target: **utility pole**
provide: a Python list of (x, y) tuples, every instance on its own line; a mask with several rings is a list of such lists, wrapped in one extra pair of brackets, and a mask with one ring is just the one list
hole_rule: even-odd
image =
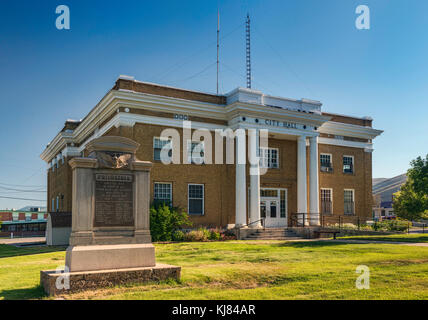
[(247, 88), (251, 89), (251, 56), (250, 29), (250, 18), (249, 14), (247, 14), (246, 25), (246, 74)]

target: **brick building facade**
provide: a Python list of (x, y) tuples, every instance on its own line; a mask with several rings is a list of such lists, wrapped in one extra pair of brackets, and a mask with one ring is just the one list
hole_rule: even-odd
[[(370, 218), (372, 209), (372, 163), (373, 139), (383, 131), (373, 129), (371, 118), (358, 118), (321, 112), (321, 102), (303, 99), (297, 100), (269, 96), (255, 90), (239, 88), (226, 95), (214, 95), (140, 82), (128, 77), (120, 77), (114, 86), (82, 121), (67, 121), (63, 129), (47, 147), (40, 157), (49, 164), (48, 175), (48, 211), (72, 212), (72, 174), (68, 162), (71, 158), (85, 155), (85, 146), (92, 139), (107, 135), (128, 137), (140, 144), (137, 154), (137, 159), (154, 162), (151, 177), (151, 199), (167, 201), (188, 211), (195, 225), (217, 226), (257, 224), (261, 217), (268, 227), (290, 226), (293, 213), (305, 213), (315, 216), (320, 212), (325, 216), (357, 216), (363, 219)], [(253, 148), (260, 150), (261, 163), (243, 164), (234, 163), (215, 164), (214, 157), (217, 150), (213, 151), (212, 164), (205, 158), (210, 144), (191, 137), (186, 140), (184, 126), (190, 124), (192, 133), (201, 128), (206, 129), (211, 137), (213, 149), (217, 130), (248, 130), (245, 143), (236, 137), (233, 152), (235, 160)], [(166, 144), (174, 146), (178, 141), (161, 138), (163, 130), (175, 128), (180, 136), (180, 164), (164, 164), (159, 159), (159, 148)], [(190, 155), (190, 164), (183, 163), (195, 146), (202, 148), (203, 164), (194, 164)], [(258, 149), (259, 140), (250, 138), (248, 132), (253, 131), (256, 138), (264, 128), (268, 130), (268, 145)], [(267, 173), (260, 175), (249, 174), (251, 169), (267, 168)], [(223, 139), (223, 157), (225, 161), (227, 146)]]

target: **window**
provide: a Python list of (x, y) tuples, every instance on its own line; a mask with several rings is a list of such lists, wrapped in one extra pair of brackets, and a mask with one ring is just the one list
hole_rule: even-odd
[(27, 221), (31, 221), (32, 219), (32, 214), (30, 213), (25, 213), (25, 220)]
[(332, 208), (332, 189), (321, 189), (321, 213), (324, 214), (331, 214), (333, 213)]
[(12, 215), (12, 220), (14, 221), (18, 221), (19, 219), (19, 213), (15, 212), (13, 212)]
[(287, 199), (286, 190), (280, 190), (280, 216), (281, 218), (285, 218), (286, 216), (286, 208), (287, 206), (286, 201)]
[(343, 172), (346, 173), (353, 173), (353, 160), (354, 160), (353, 156), (343, 156)]
[(279, 164), (279, 149), (275, 148), (260, 148), (260, 167), (263, 168), (277, 168), (279, 167), (278, 162)]
[(187, 147), (187, 151), (188, 163), (199, 164), (203, 164), (204, 162), (204, 142), (200, 142), (188, 141)]
[(154, 183), (154, 201), (157, 202), (162, 202), (170, 206), (172, 205), (172, 184), (170, 183)]
[(204, 185), (198, 184), (189, 184), (188, 187), (188, 213), (191, 215), (203, 215), (204, 213)]
[(344, 193), (344, 214), (348, 214), (350, 215), (354, 214), (354, 190), (346, 190), (345, 188)]
[(51, 211), (53, 212), (55, 209), (55, 202), (54, 198), (52, 198), (51, 205)]
[(56, 199), (56, 210), (58, 213), (59, 209), (59, 196), (57, 196)]
[[(158, 161), (162, 161), (163, 160), (166, 162), (170, 162), (172, 157), (172, 140), (168, 138), (158, 137), (154, 137), (153, 145), (154, 153), (154, 160)], [(162, 159), (162, 155), (164, 155), (167, 157), (164, 159)], [(165, 153), (161, 153), (163, 148), (164, 148)]]
[(332, 172), (332, 155), (330, 154), (320, 154), (320, 170), (323, 172)]

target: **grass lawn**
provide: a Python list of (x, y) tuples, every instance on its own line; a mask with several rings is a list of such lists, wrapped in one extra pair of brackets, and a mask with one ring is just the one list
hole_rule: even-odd
[[(158, 262), (182, 266), (182, 278), (180, 282), (168, 282), (143, 285), (132, 285), (74, 294), (64, 298), (79, 299), (428, 299), (428, 247), (412, 247), (390, 244), (351, 244), (324, 241), (314, 242), (254, 241), (228, 241), (223, 242), (162, 244), (155, 244)], [(53, 269), (64, 264), (65, 249), (44, 247), (30, 248), (16, 248), (0, 244), (0, 299), (15, 299), (44, 298), (43, 292), (39, 285), (39, 270)], [(355, 286), (357, 265), (367, 265), (370, 269), (370, 290), (358, 290)]]
[(421, 243), (427, 243), (428, 241), (428, 232), (425, 234), (398, 234), (394, 235), (370, 236), (354, 236), (338, 237), (338, 239), (340, 239), (347, 240), (345, 239), (354, 240), (362, 240), (385, 241), (398, 242)]

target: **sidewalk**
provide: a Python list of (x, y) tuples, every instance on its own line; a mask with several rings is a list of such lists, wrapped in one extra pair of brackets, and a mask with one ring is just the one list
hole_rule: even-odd
[(0, 244), (15, 245), (29, 245), (33, 244), (38, 245), (47, 243), (46, 242), (46, 238), (44, 237), (28, 237), (26, 238), (20, 238), (4, 239), (0, 239)]

